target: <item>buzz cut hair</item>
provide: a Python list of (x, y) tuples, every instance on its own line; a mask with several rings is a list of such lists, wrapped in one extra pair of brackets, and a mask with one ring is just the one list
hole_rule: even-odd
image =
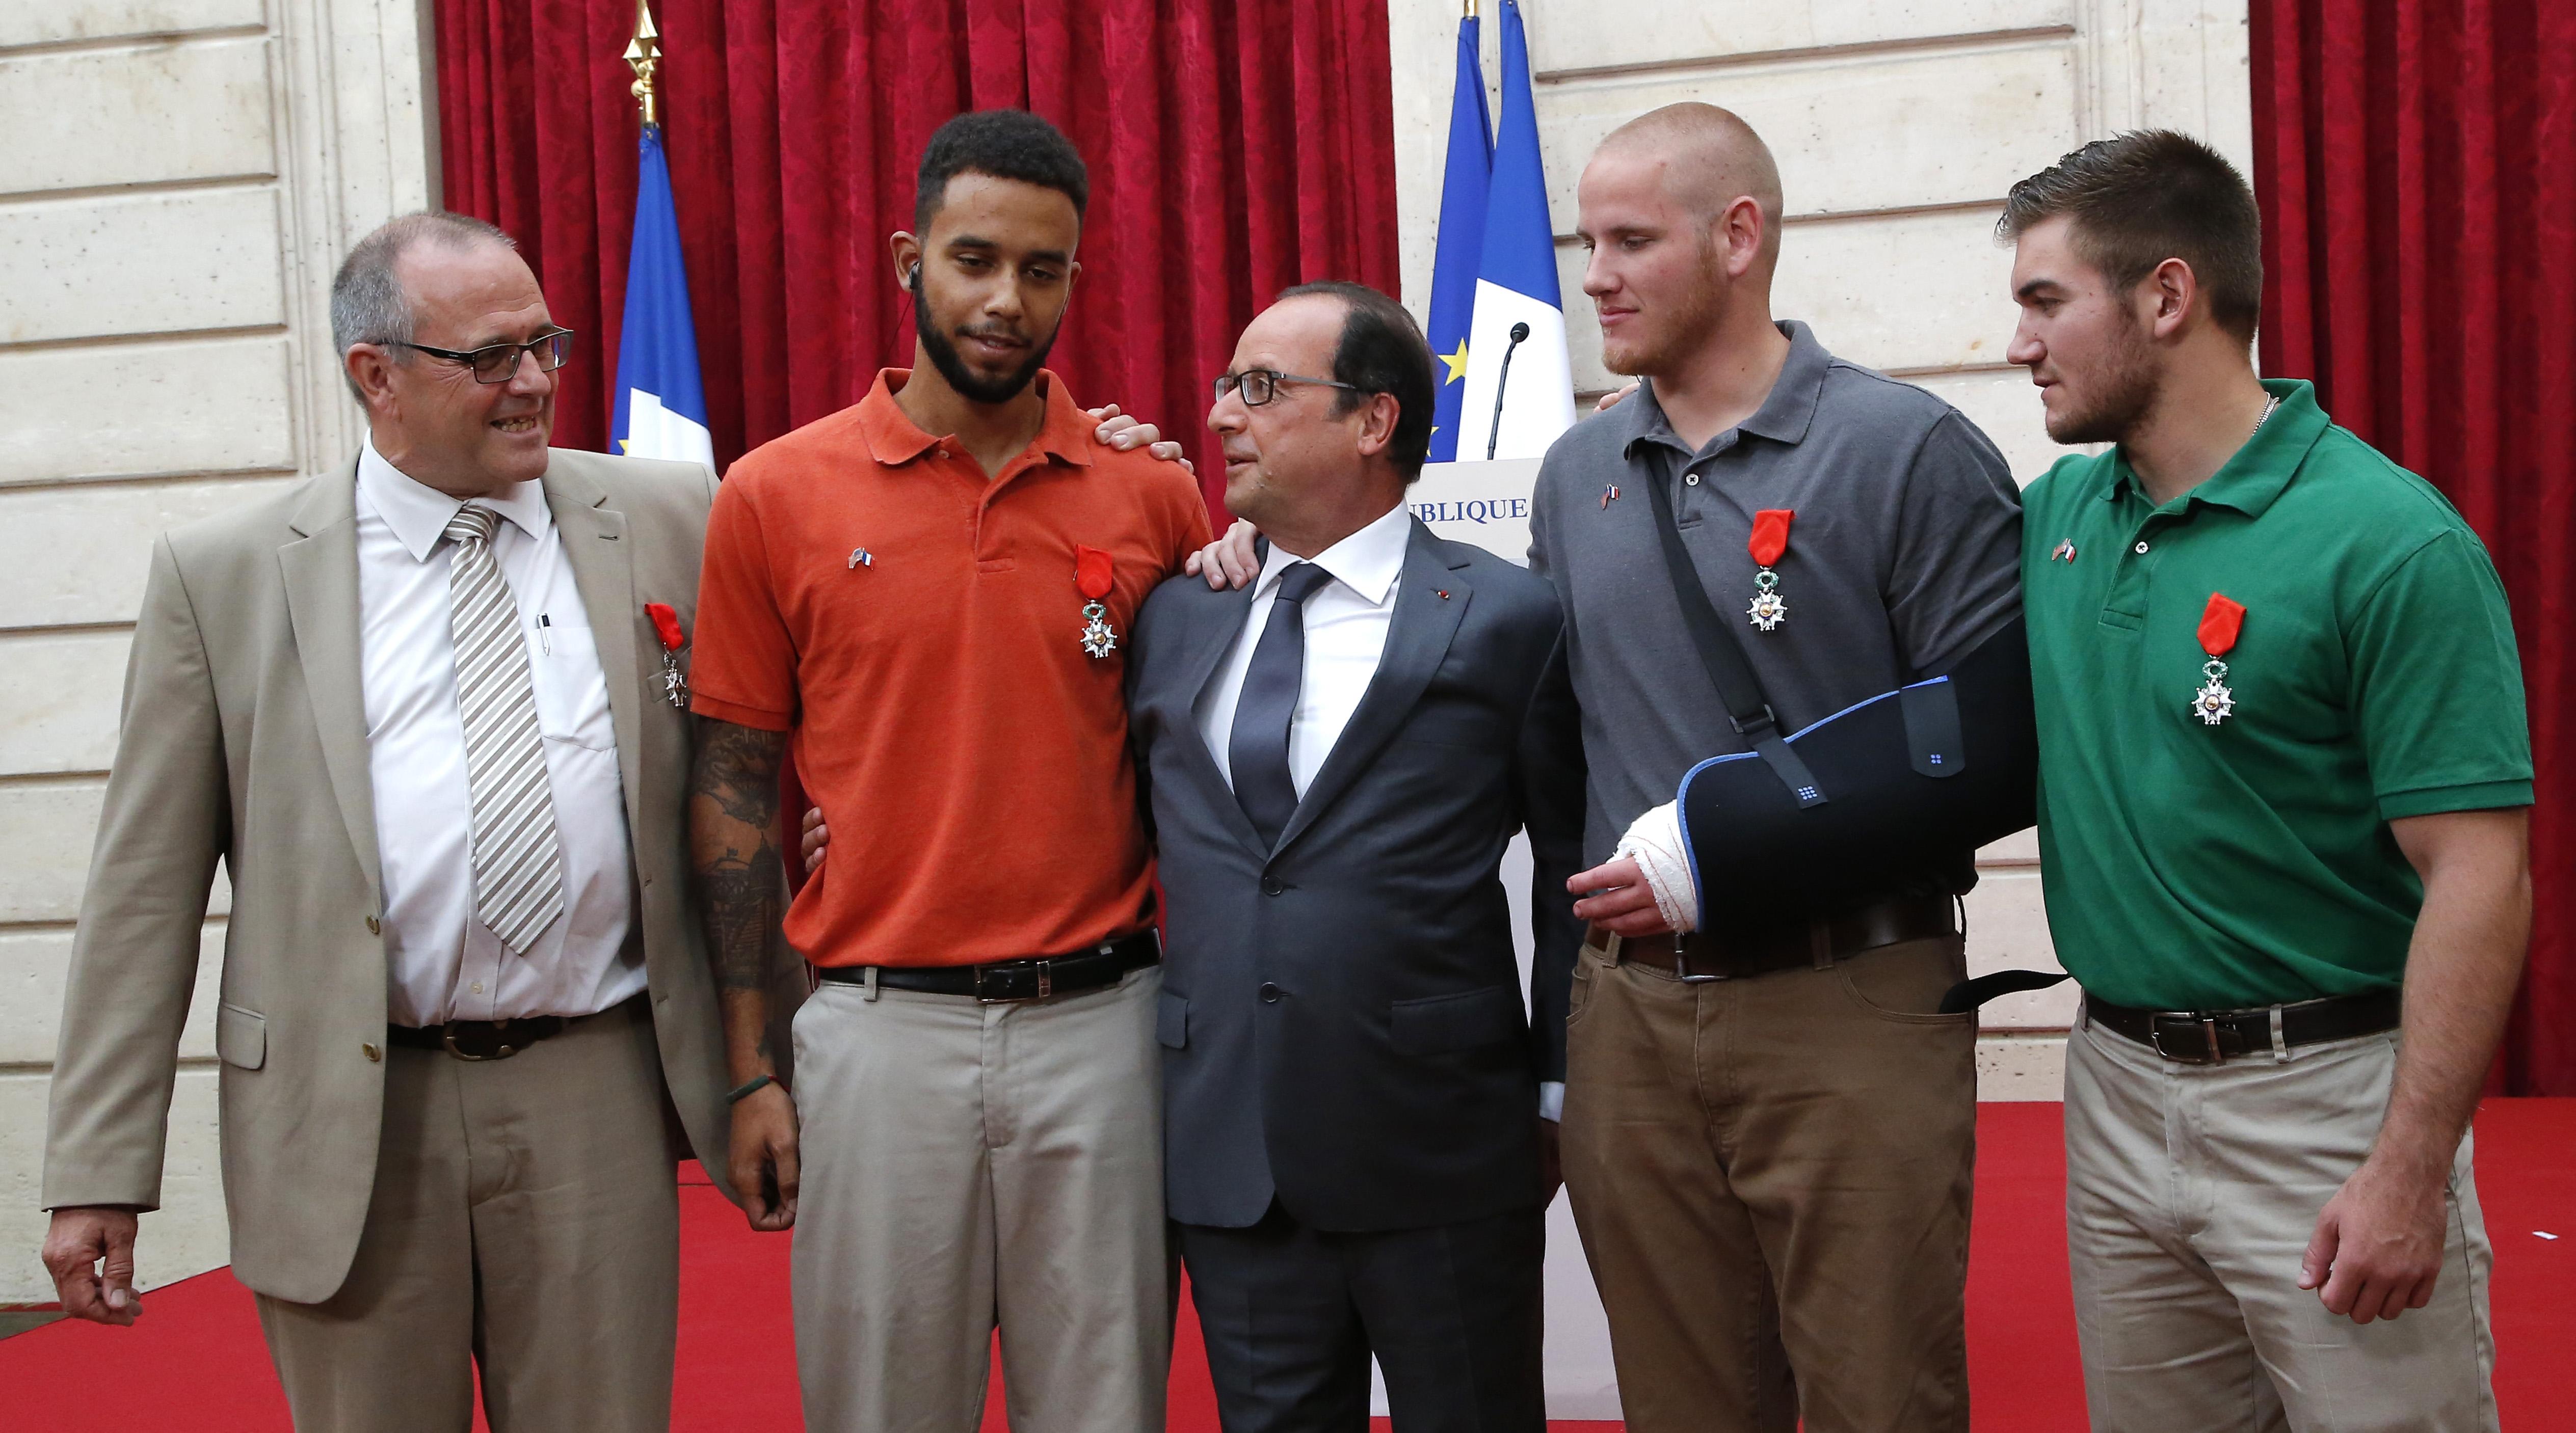
[(359, 344), (390, 346), (410, 344), (416, 332), (411, 302), (401, 285), (397, 267), (404, 254), (423, 243), (440, 243), (459, 248), (487, 242), (515, 252), (519, 246), (509, 234), (485, 220), (434, 208), (397, 216), (360, 239), (341, 263), (331, 287), (330, 312), (334, 349), (343, 361), (343, 376), (354, 396), (364, 403), (364, 395), (346, 371), (345, 360), (350, 349)]
[(2212, 318), (2227, 333), (2250, 344), (2259, 324), (2263, 284), (2260, 211), (2251, 187), (2238, 169), (2206, 143), (2176, 131), (2149, 128), (2091, 142), (2012, 186), (1996, 231), (2007, 244), (2048, 219), (2068, 217), (2076, 255), (2102, 272), (2117, 292), (2128, 293), (2170, 258), (2184, 261), (2209, 301)]
[(933, 134), (923, 153), (917, 176), (914, 233), (926, 236), (932, 220), (943, 205), (950, 180), (961, 174), (976, 173), (1056, 190), (1070, 199), (1079, 222), (1086, 213), (1088, 194), (1087, 168), (1067, 136), (1044, 118), (1022, 109), (993, 109), (960, 114), (947, 121)]

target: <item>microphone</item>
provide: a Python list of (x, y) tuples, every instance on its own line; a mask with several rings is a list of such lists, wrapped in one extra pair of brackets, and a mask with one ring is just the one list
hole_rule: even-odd
[(1509, 331), (1510, 342), (1503, 357), (1498, 373), (1494, 412), (1489, 434), (1487, 460), (1493, 460), (1498, 444), (1500, 419), (1502, 414), (1510, 364), (1518, 345), (1529, 337), (1531, 331), (1527, 322), (1516, 322)]

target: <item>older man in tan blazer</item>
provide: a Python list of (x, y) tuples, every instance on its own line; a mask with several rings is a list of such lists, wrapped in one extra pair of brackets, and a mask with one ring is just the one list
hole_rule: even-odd
[(397, 219), (356, 246), (333, 287), (334, 337), (371, 429), (359, 458), (263, 502), (171, 532), (157, 543), (128, 677), (122, 729), (73, 955), (51, 1114), (43, 1200), (54, 1213), (44, 1255), (70, 1314), (131, 1324), (135, 1215), (157, 1205), (176, 1054), (217, 861), (234, 885), (217, 1023), (224, 1174), (236, 1275), (250, 1287), (299, 1428), (463, 1431), (471, 1420), (477, 1365), (492, 1428), (667, 1429), (676, 1319), (678, 1126), (721, 1182), (726, 1128), (717, 1001), (689, 900), (683, 826), (691, 742), (650, 606), (690, 631), (713, 475), (702, 467), (549, 450), (554, 374), (571, 347), (507, 236), (475, 220), (430, 213)]

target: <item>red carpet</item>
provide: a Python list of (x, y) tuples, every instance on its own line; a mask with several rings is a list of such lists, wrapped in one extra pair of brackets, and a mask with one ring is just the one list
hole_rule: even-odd
[[(275, 1433), (288, 1427), (248, 1293), (222, 1270), (151, 1292), (147, 1317), (131, 1331), (59, 1323), (0, 1342), (0, 1426), (26, 1433), (112, 1428), (128, 1433)], [(1970, 1293), (1970, 1339), (1977, 1428), (2002, 1433), (2059, 1433), (2085, 1424), (2063, 1247), (2059, 1106), (2033, 1103), (1984, 1105)], [(2576, 1311), (2564, 1294), (2576, 1280), (2576, 1100), (2489, 1100), (2478, 1117), (2478, 1181), (2497, 1262), (2492, 1301), (2500, 1358), (2495, 1381), (2504, 1425), (2521, 1433), (2576, 1433), (2566, 1394), (2576, 1383)], [(735, 1212), (702, 1184), (683, 1190), (685, 1263), (674, 1427), (687, 1433), (775, 1433), (798, 1425), (783, 1238), (749, 1235)], [(1172, 1383), (1172, 1433), (1214, 1433), (1213, 1399), (1186, 1299)], [(998, 1373), (984, 1428), (1003, 1429)], [(1556, 1424), (1559, 1430), (1610, 1430), (1617, 1424)]]

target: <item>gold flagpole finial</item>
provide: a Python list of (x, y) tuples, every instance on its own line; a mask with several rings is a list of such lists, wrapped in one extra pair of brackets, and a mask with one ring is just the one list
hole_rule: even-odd
[(1478, 18), (1478, 5), (1477, 0), (1464, 0), (1464, 18)]
[(637, 76), (630, 90), (640, 104), (643, 124), (650, 126), (658, 124), (657, 97), (657, 76), (661, 43), (648, 0), (637, 0), (637, 28), (623, 56)]

